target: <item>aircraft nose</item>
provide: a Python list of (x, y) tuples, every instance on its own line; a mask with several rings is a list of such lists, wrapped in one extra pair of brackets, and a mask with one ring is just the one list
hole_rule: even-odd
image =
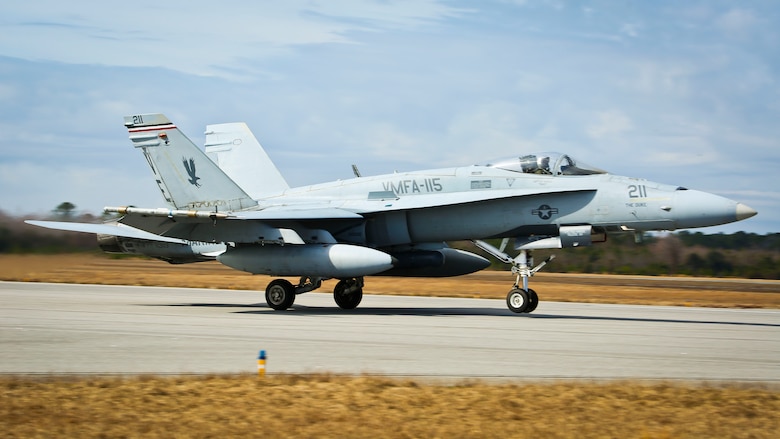
[(746, 205), (742, 203), (737, 203), (736, 208), (736, 217), (738, 221), (746, 219), (755, 216), (757, 213), (757, 211)]
[(755, 210), (744, 204), (710, 193), (693, 190), (676, 191), (674, 207), (671, 211), (678, 229), (679, 228), (706, 227), (730, 223), (752, 217), (757, 214)]

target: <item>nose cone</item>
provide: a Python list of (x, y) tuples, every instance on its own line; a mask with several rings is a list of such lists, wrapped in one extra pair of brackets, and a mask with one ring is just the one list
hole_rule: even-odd
[(675, 206), (671, 211), (678, 228), (689, 228), (713, 226), (735, 222), (751, 217), (757, 214), (755, 210), (741, 203), (709, 193), (693, 190), (677, 191), (675, 198)]
[(757, 213), (757, 211), (746, 205), (742, 203), (737, 203), (736, 208), (736, 217), (737, 221), (743, 220), (755, 216)]

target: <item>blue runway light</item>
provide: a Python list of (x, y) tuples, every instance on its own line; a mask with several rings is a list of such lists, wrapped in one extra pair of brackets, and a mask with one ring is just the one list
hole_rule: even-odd
[(260, 377), (264, 377), (266, 372), (266, 352), (265, 350), (261, 350), (259, 351), (258, 360), (258, 376)]

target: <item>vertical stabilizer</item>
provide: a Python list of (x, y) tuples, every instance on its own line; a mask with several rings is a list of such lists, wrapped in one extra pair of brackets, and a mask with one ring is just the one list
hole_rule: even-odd
[(205, 150), (207, 155), (211, 159), (244, 190), (252, 197), (257, 199), (279, 194), (290, 187), (248, 127), (245, 123), (225, 123), (206, 126), (206, 135)]
[(124, 120), (134, 147), (141, 149), (153, 171), (156, 182), (167, 203), (178, 209), (235, 211), (254, 206), (258, 203), (252, 199), (173, 124), (168, 118), (161, 114), (145, 114), (141, 115), (126, 116)]

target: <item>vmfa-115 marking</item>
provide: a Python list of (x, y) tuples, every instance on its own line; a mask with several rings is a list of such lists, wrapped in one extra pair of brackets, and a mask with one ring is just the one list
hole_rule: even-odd
[[(524, 154), (486, 164), (357, 178), (291, 189), (244, 123), (207, 126), (205, 154), (161, 113), (125, 117), (132, 144), (145, 156), (168, 208), (107, 207), (106, 211), (123, 215), (113, 227), (118, 237), (185, 243), (213, 243), (223, 247), (213, 254), (223, 264), (246, 272), (299, 277), (297, 285), (283, 279), (273, 280), (265, 290), (268, 306), (281, 311), (293, 305), (296, 295), (320, 288), (323, 279), (338, 278), (333, 297), (340, 308), (353, 309), (361, 302), (365, 275), (456, 276), (487, 268), (488, 260), (474, 253), (449, 248), (445, 242), (468, 240), (511, 267), (516, 279), (506, 299), (509, 309), (518, 313), (532, 312), (538, 306), (538, 295), (529, 286), (529, 279), (549, 261), (533, 266), (532, 250), (577, 247), (605, 241), (607, 234), (691, 228), (731, 223), (757, 214), (749, 206), (709, 193), (611, 174), (560, 153)], [(35, 222), (40, 226), (106, 234), (105, 225), (64, 226), (60, 223)], [(483, 240), (503, 238), (498, 249)], [(511, 241), (517, 257), (505, 252)]]

